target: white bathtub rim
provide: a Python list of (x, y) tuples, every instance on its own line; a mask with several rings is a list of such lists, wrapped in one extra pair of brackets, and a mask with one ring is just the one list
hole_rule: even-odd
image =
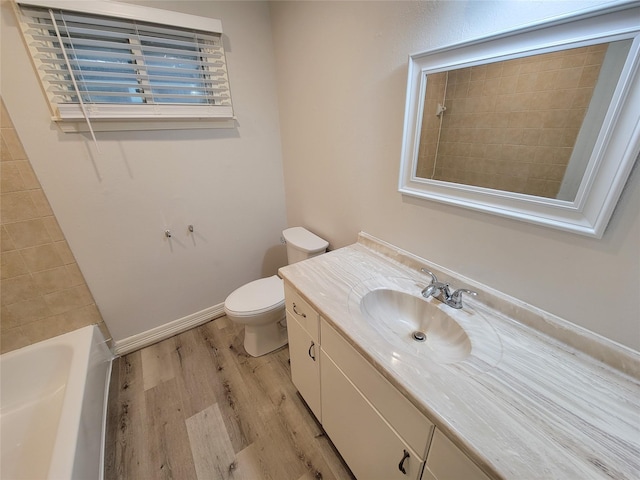
[(100, 468), (98, 480), (104, 480), (106, 453), (106, 437), (108, 413), (109, 389), (113, 387), (110, 383), (113, 365), (113, 361), (115, 357), (111, 354), (105, 380), (104, 399), (102, 417), (102, 429), (100, 451)]
[[(69, 375), (69, 382), (66, 388), (62, 411), (48, 476), (51, 479), (72, 479), (81, 418), (82, 404), (78, 405), (76, 399), (85, 399), (85, 387), (90, 361), (91, 351), (94, 341), (94, 335), (98, 335), (100, 344), (108, 351), (104, 338), (96, 325), (90, 325), (52, 339), (62, 342), (70, 341), (74, 346), (74, 357)], [(105, 351), (105, 361), (111, 361), (110, 351), (108, 358)]]
[[(72, 345), (73, 355), (64, 394), (64, 398), (47, 478), (52, 479), (73, 479), (74, 460), (78, 444), (78, 437), (81, 419), (82, 404), (85, 395), (84, 391), (91, 359), (92, 348), (96, 342), (101, 361), (109, 362), (109, 370), (113, 356), (107, 346), (104, 338), (97, 325), (89, 325), (73, 331), (30, 345), (2, 354), (3, 359), (9, 359), (15, 356), (35, 353), (39, 350), (59, 345)], [(104, 449), (104, 428), (107, 414), (103, 412), (103, 427), (101, 444)], [(100, 452), (101, 462), (104, 457), (104, 453)], [(103, 466), (101, 464), (100, 469), (102, 477)], [(107, 409), (105, 396), (105, 405), (103, 410)], [(105, 382), (109, 380), (108, 375)]]

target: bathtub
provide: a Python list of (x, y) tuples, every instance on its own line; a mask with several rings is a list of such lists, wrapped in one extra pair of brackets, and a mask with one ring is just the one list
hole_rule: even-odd
[(36, 479), (66, 480), (75, 479), (89, 480), (102, 478), (106, 400), (112, 356), (99, 329), (95, 325), (83, 328), (0, 356), (0, 476), (3, 480)]

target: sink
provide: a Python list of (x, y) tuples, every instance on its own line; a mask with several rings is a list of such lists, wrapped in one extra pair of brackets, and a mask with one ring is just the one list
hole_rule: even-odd
[(454, 309), (433, 298), (425, 299), (420, 293), (428, 285), (428, 279), (421, 277), (380, 276), (376, 275), (355, 284), (348, 295), (347, 302), (351, 317), (368, 350), (386, 360), (390, 359), (397, 368), (411, 368), (422, 372), (422, 364), (433, 363), (453, 368), (468, 375), (482, 374), (492, 369), (501, 361), (503, 349), (501, 338), (485, 314), (482, 305), (476, 300), (466, 298), (462, 309)]
[(440, 363), (455, 363), (466, 359), (471, 354), (472, 346), (470, 339), (464, 328), (445, 311), (437, 305), (435, 300), (429, 301), (420, 296), (389, 288), (378, 288), (367, 293), (360, 299), (360, 309), (367, 322), (390, 343), (399, 344), (406, 353), (428, 357)]

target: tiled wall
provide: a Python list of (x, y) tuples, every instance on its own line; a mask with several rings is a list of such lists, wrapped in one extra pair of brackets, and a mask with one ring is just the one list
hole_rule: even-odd
[(98, 324), (108, 340), (110, 335), (105, 325), (38, 180), (34, 173), (3, 102), (1, 106), (0, 128), (1, 134), (0, 161), (1, 169), (0, 181), (1, 205), (1, 278), (0, 349), (3, 353), (92, 324)]
[(429, 75), (428, 80), (428, 86), (426, 90), (420, 139), (420, 146), (418, 155), (417, 176), (424, 178), (432, 178), (434, 174), (434, 163), (436, 158), (440, 133), (441, 123), (443, 119), (443, 115), (437, 115), (439, 105), (445, 106), (445, 92), (447, 72), (443, 72)]
[[(456, 70), (448, 73), (445, 104), (447, 108), (443, 118), (434, 177), (432, 177), (434, 152), (428, 145), (420, 149), (419, 157), (426, 167), (419, 165), (418, 172), (430, 172), (422, 176), (428, 178), (554, 198), (557, 194), (577, 136), (599, 75), (607, 44), (603, 44)], [(435, 116), (435, 112), (426, 111), (425, 115)]]

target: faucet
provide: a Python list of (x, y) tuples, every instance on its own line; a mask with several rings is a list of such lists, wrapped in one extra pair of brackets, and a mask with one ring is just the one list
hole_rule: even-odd
[(462, 300), (462, 294), (465, 293), (474, 296), (478, 294), (476, 292), (466, 289), (458, 289), (451, 293), (449, 284), (438, 281), (436, 275), (424, 268), (421, 268), (421, 271), (431, 276), (431, 283), (421, 291), (423, 297), (428, 298), (431, 296), (439, 300), (449, 306), (456, 309), (460, 309), (463, 307)]

